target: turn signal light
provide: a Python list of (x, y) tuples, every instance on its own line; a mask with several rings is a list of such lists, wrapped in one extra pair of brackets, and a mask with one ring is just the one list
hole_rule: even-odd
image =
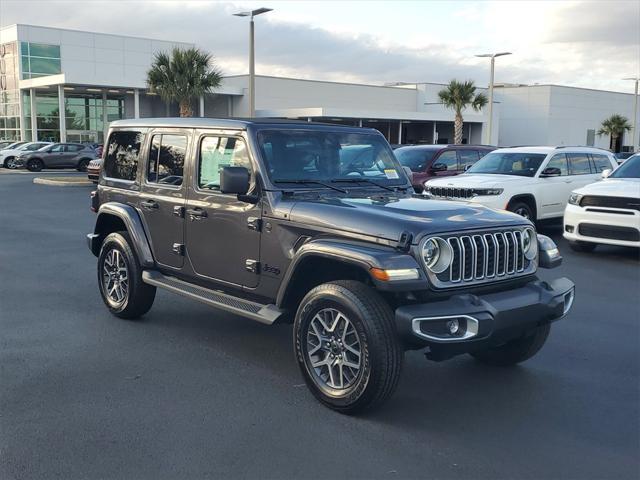
[(370, 271), (371, 275), (376, 279), (382, 281), (412, 280), (419, 278), (419, 273), (417, 269), (387, 269), (371, 268)]

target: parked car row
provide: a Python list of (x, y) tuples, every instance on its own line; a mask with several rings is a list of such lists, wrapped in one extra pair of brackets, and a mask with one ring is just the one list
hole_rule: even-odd
[(29, 142), (13, 142), (0, 148), (0, 164), (7, 169), (26, 168), (34, 173), (46, 168), (75, 168), (79, 171), (86, 171), (90, 161), (97, 157), (97, 151), (90, 145), (75, 143)]
[(632, 155), (618, 167), (618, 159), (609, 151), (588, 147), (562, 147), (518, 147), (493, 150), (471, 166), (465, 172), (454, 177), (432, 178), (423, 182), (422, 189), (425, 195), (437, 199), (462, 200), (516, 213), (534, 222), (551, 219), (564, 219), (564, 235), (574, 250), (591, 252), (598, 243), (625, 246), (640, 247), (640, 154)]

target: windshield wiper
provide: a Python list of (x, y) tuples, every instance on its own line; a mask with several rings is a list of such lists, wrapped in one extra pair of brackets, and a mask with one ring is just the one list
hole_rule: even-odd
[(357, 178), (351, 178), (347, 179), (347, 178), (334, 179), (330, 180), (335, 183), (358, 183), (363, 182), (371, 184), (389, 191), (395, 191), (399, 187), (394, 188), (380, 184), (370, 179), (366, 178), (359, 177)]
[(296, 179), (290, 180), (280, 179), (278, 180), (273, 180), (274, 184), (284, 183), (299, 184), (315, 184), (320, 185), (333, 190), (338, 191), (342, 193), (348, 193), (346, 190), (339, 188), (317, 180), (305, 179)]

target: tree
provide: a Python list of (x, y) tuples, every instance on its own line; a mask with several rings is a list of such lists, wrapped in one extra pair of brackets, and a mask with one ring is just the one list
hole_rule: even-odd
[(152, 65), (147, 73), (147, 81), (150, 91), (158, 93), (163, 100), (168, 103), (174, 101), (179, 104), (181, 117), (189, 117), (193, 115), (191, 105), (194, 100), (220, 86), (222, 79), (222, 72), (215, 66), (211, 55), (196, 48), (183, 49), (174, 48), (170, 54), (163, 52), (156, 54)]
[(630, 131), (632, 128), (627, 118), (618, 114), (614, 114), (603, 121), (600, 128), (597, 132), (598, 136), (607, 135), (610, 137), (610, 148), (615, 151), (616, 148), (616, 143), (618, 138), (626, 131)]
[(454, 140), (455, 144), (461, 144), (463, 136), (463, 122), (462, 111), (470, 105), (476, 111), (480, 111), (488, 102), (487, 97), (482, 93), (476, 93), (475, 83), (471, 80), (460, 82), (454, 79), (442, 90), (437, 94), (443, 105), (455, 111), (454, 136)]

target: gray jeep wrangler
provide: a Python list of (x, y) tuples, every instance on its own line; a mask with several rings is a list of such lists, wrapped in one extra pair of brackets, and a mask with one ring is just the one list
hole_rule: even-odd
[(552, 268), (562, 261), (554, 242), (538, 234), (529, 221), (517, 215), (469, 203), (434, 200), (414, 196), (408, 174), (400, 167), (384, 137), (376, 130), (280, 120), (144, 119), (112, 122), (97, 191), (92, 194), (92, 208), (98, 213), (94, 232), (88, 235), (89, 248), (98, 258), (98, 284), (106, 307), (118, 317), (134, 320), (150, 310), (158, 287), (266, 324), (293, 323), (295, 356), (310, 391), (327, 407), (350, 414), (380, 404), (392, 395), (398, 383), (405, 349), (424, 349), (428, 358), (440, 361), (465, 352), (488, 364), (512, 365), (534, 356), (546, 342), (551, 322), (566, 316), (574, 300), (574, 284), (564, 277), (547, 283), (535, 277), (538, 267)]

